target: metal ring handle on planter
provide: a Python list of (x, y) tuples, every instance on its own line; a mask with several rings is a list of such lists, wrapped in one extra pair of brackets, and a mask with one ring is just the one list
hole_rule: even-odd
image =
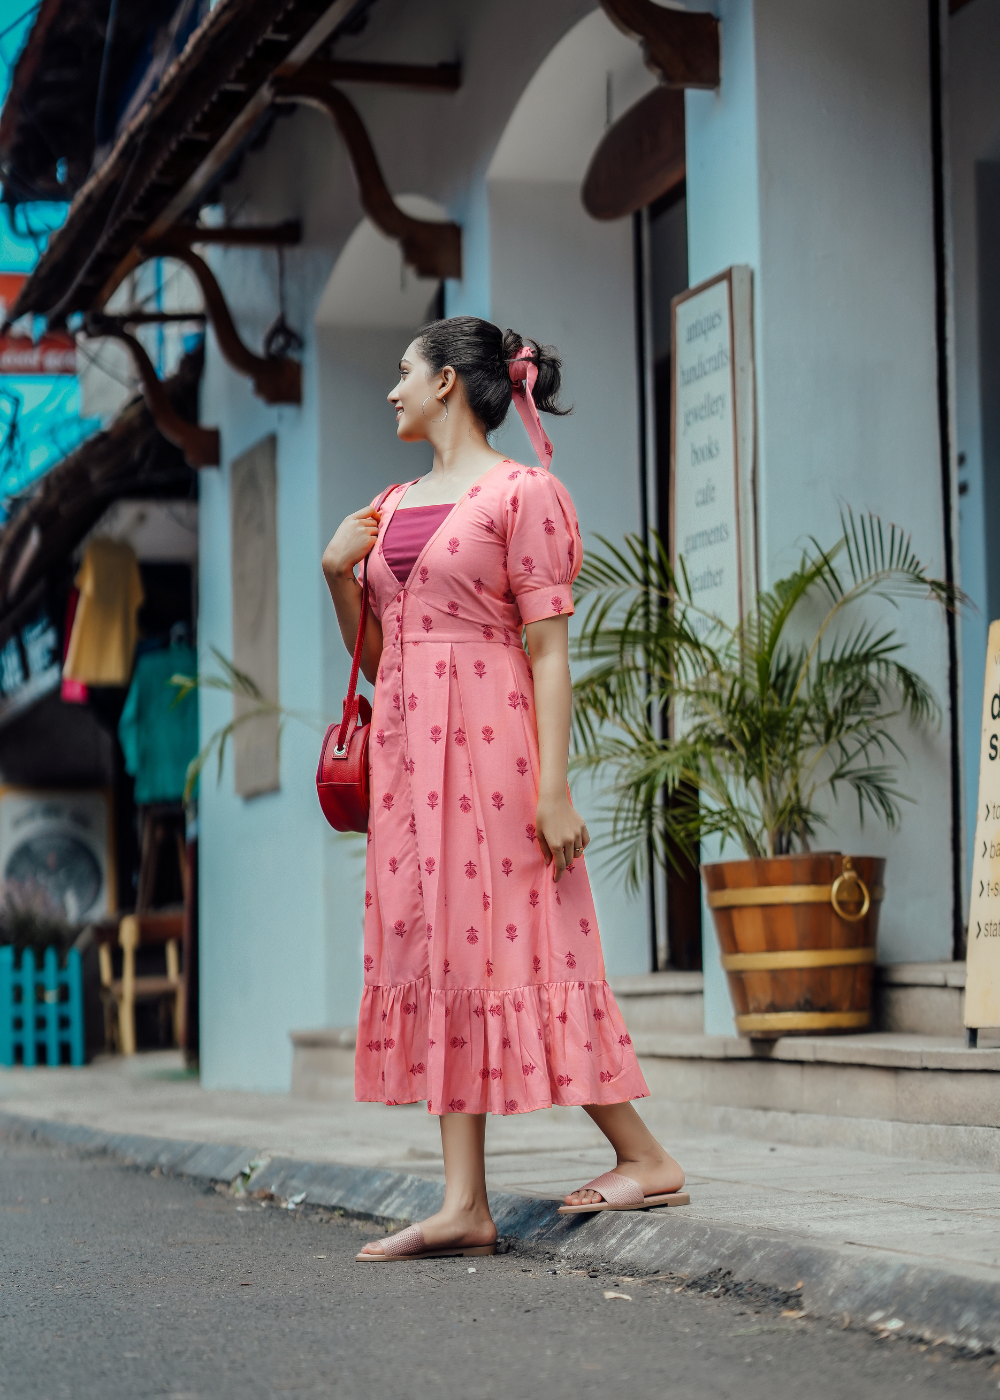
[[(843, 862), (844, 870), (833, 882), (830, 892), (830, 902), (837, 916), (846, 922), (858, 922), (864, 919), (869, 910), (871, 902), (869, 891), (859, 874), (855, 871), (850, 857), (845, 857)], [(845, 883), (853, 883), (859, 887), (863, 897), (861, 912), (851, 914), (846, 912), (838, 901), (839, 892)]]

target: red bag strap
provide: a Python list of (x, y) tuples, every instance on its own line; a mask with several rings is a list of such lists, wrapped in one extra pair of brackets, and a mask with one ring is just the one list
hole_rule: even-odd
[[(367, 580), (368, 554), (364, 559), (362, 585), (363, 590), (358, 632), (353, 657), (348, 693), (345, 699), (342, 723), (336, 740), (335, 753), (344, 754), (349, 725), (354, 717), (356, 689), (366, 628), (369, 596)], [(397, 488), (398, 483), (392, 485), (383, 492), (376, 504), (375, 509), (380, 510), (388, 495)]]

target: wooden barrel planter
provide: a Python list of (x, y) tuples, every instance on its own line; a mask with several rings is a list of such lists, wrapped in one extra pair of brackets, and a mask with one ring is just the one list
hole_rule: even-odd
[(785, 1035), (862, 1031), (870, 1028), (878, 917), (883, 894), (885, 859), (823, 852), (713, 863), (701, 867), (735, 1011), (738, 1033), (751, 1038), (773, 1040)]

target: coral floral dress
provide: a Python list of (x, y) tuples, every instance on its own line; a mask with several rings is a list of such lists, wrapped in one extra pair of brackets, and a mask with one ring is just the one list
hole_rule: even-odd
[(539, 762), (531, 669), (521, 640), (523, 624), (573, 611), (571, 585), (582, 564), (582, 545), (575, 512), (566, 489), (550, 472), (504, 460), (491, 469), (462, 496), (423, 546), (407, 580), (397, 580), (383, 554), (384, 535), (407, 487), (396, 487), (386, 499), (368, 571), (371, 598), (385, 641), (375, 688), (371, 740), (371, 812), (368, 834), (363, 995), (356, 1055), (356, 1098), (393, 1104), (428, 1099), (428, 1111), (513, 1114), (553, 1105), (618, 1103), (649, 1094), (628, 1034), (606, 981), (594, 906), (584, 861), (579, 857), (557, 885), (543, 859), (535, 828)]

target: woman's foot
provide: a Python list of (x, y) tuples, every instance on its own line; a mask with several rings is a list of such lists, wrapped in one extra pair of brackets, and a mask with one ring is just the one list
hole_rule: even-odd
[[(418, 1223), (427, 1249), (486, 1246), (494, 1244), (497, 1238), (496, 1227), (489, 1214), (476, 1210), (442, 1211)], [(383, 1255), (384, 1251), (380, 1241), (371, 1241), (362, 1249), (361, 1254)]]
[[(673, 1193), (683, 1189), (685, 1175), (679, 1164), (668, 1153), (658, 1147), (633, 1159), (627, 1159), (620, 1156), (614, 1172), (635, 1181), (642, 1189), (644, 1196)], [(600, 1192), (587, 1188), (579, 1188), (565, 1196), (565, 1204), (570, 1205), (590, 1204), (599, 1202), (602, 1198)]]

